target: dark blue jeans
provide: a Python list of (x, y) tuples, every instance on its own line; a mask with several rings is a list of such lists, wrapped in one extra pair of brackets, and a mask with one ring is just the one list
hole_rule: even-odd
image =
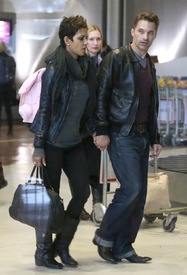
[(143, 217), (143, 212), (146, 199), (147, 189), (147, 176), (148, 170), (149, 148), (149, 135), (147, 132), (143, 134), (132, 132), (127, 136), (124, 136), (120, 133), (112, 132), (110, 135), (110, 143), (108, 151), (116, 177), (120, 183), (120, 187), (116, 191), (112, 201), (109, 205), (99, 229), (96, 232), (95, 238), (97, 243), (106, 247), (112, 247), (114, 256), (121, 258), (128, 257), (135, 253), (132, 244), (135, 240)]

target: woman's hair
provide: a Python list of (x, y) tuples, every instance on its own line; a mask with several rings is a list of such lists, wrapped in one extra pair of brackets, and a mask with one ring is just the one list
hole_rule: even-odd
[(137, 25), (137, 24), (140, 20), (144, 20), (155, 23), (155, 27), (157, 31), (159, 24), (159, 19), (157, 15), (152, 12), (144, 12), (139, 14), (138, 14), (135, 19), (134, 21), (134, 25), (133, 27), (134, 29)]
[(88, 33), (94, 31), (99, 31), (101, 35), (102, 38), (102, 33), (100, 28), (96, 25), (89, 25), (88, 28)]
[(0, 52), (7, 52), (7, 48), (6, 44), (2, 41), (0, 41)]
[(60, 24), (59, 28), (59, 32), (58, 32), (60, 40), (60, 44), (64, 49), (66, 46), (64, 40), (65, 35), (66, 36), (71, 40), (73, 41), (73, 37), (77, 32), (79, 29), (84, 28), (88, 28), (87, 24), (86, 19), (85, 20), (82, 16), (76, 15), (78, 16), (65, 17), (64, 15), (63, 19)]

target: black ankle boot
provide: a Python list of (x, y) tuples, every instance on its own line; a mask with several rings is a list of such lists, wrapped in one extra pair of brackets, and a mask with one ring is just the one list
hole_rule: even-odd
[(59, 256), (63, 264), (64, 264), (71, 267), (77, 267), (78, 265), (77, 261), (74, 260), (69, 253), (69, 246), (72, 240), (77, 229), (78, 223), (79, 225), (79, 220), (72, 219), (72, 218), (66, 215), (62, 232), (59, 234), (57, 236), (55, 240), (53, 245), (54, 249), (54, 253)]
[(64, 266), (60, 263), (59, 263), (53, 258), (52, 253), (46, 250), (46, 247), (42, 249), (38, 246), (38, 247), (35, 254), (35, 262), (36, 266), (42, 266), (52, 269), (62, 269), (63, 267)]
[(67, 247), (61, 247), (60, 251), (59, 249), (56, 250), (57, 254), (60, 258), (63, 264), (64, 264), (71, 267), (76, 267), (78, 266), (78, 262), (72, 258), (70, 254), (69, 253), (69, 248)]
[(46, 235), (41, 232), (37, 230), (36, 229), (37, 248), (35, 254), (35, 262), (36, 266), (43, 266), (52, 269), (62, 269), (63, 267), (63, 265), (62, 264), (57, 262), (53, 257), (52, 244), (52, 235), (50, 234)]

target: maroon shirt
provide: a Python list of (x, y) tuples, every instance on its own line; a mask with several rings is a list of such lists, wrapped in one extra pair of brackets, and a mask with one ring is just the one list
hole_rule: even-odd
[(144, 68), (141, 66), (139, 82), (139, 103), (136, 115), (135, 123), (144, 123), (148, 122), (149, 116), (149, 112), (150, 100), (152, 89), (152, 77), (151, 73), (150, 66), (148, 59), (146, 59), (146, 67)]

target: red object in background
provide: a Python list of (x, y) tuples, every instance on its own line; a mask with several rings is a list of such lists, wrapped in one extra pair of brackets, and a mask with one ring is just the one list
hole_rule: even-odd
[(152, 61), (155, 63), (159, 63), (158, 58), (157, 56), (151, 56)]

